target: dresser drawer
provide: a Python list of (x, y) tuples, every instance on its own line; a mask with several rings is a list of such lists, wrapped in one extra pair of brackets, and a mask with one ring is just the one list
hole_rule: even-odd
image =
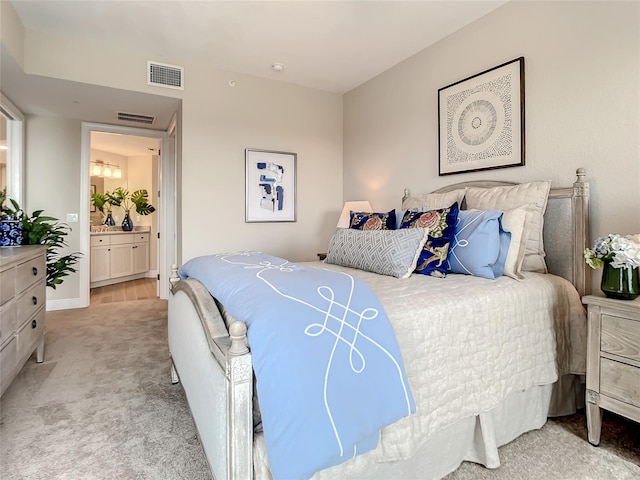
[(39, 256), (31, 260), (18, 265), (16, 269), (16, 293), (20, 293), (26, 288), (38, 280), (45, 278), (46, 275), (45, 256)]
[(7, 339), (10, 338), (18, 327), (16, 312), (16, 301), (10, 301), (0, 307), (0, 345), (4, 344)]
[(601, 380), (600, 383), (600, 393), (635, 406), (640, 407), (640, 368), (607, 359), (602, 357), (600, 367)]
[(11, 341), (0, 350), (0, 394), (4, 392), (14, 377), (17, 359), (16, 353), (17, 347), (17, 338), (13, 337)]
[(44, 279), (43, 279), (30, 287), (16, 299), (17, 313), (17, 324), (20, 325), (24, 322), (45, 304), (46, 304), (46, 285)]
[(110, 239), (111, 235), (91, 235), (90, 238), (90, 246), (99, 246), (110, 245)]
[(18, 358), (28, 358), (35, 349), (44, 332), (46, 316), (46, 311), (43, 306), (34, 316), (28, 318), (29, 319), (18, 333), (18, 339), (17, 352)]
[(634, 360), (640, 361), (640, 321), (603, 314), (601, 322), (601, 343), (600, 347), (601, 351), (617, 355)]
[(6, 302), (14, 296), (15, 292), (15, 268), (10, 268), (1, 272), (0, 273), (0, 306)]

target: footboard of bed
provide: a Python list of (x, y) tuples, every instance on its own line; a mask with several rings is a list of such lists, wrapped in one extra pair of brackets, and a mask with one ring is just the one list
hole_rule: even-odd
[(214, 478), (219, 479), (253, 479), (252, 453), (253, 443), (253, 419), (252, 415), (253, 377), (251, 355), (247, 347), (245, 323), (237, 321), (232, 323), (228, 330), (215, 302), (205, 287), (194, 279), (180, 280), (172, 275), (169, 304), (168, 336), (170, 353), (173, 361), (172, 380), (181, 382), (185, 391), (190, 410)]

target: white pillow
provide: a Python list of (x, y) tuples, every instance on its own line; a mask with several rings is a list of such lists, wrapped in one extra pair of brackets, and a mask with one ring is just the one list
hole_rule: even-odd
[(457, 202), (460, 208), (464, 197), (466, 189), (463, 188), (443, 193), (433, 193), (420, 195), (406, 198), (403, 202), (402, 207), (405, 210), (410, 210), (416, 208), (420, 210), (425, 209), (440, 209), (450, 207), (453, 203)]
[(550, 181), (525, 183), (511, 186), (501, 186), (489, 188), (468, 187), (465, 194), (467, 209), (485, 210), (494, 209), (505, 211), (524, 206), (527, 211), (526, 223), (528, 232), (526, 237), (525, 254), (521, 270), (547, 273), (543, 240), (543, 216), (546, 209), (550, 187)]
[(526, 249), (527, 232), (527, 225), (526, 221), (527, 215), (527, 206), (517, 207), (519, 208), (504, 211), (502, 219), (502, 225), (505, 230), (511, 233), (511, 240), (505, 264), (503, 275), (508, 276), (517, 280), (525, 278), (521, 271)]

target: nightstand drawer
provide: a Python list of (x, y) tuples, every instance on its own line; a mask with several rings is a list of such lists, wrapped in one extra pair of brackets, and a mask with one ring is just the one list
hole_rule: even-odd
[(601, 377), (600, 384), (600, 393), (605, 395), (635, 406), (640, 407), (640, 369), (626, 364), (603, 358), (601, 359), (600, 370)]
[(640, 322), (619, 317), (603, 314), (601, 322), (601, 343), (600, 347), (601, 351), (638, 361), (640, 361)]

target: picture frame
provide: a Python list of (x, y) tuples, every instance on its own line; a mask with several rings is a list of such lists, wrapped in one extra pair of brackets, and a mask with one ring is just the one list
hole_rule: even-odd
[(255, 149), (245, 149), (246, 205), (246, 213), (245, 222), (296, 222), (296, 171), (297, 153)]
[(520, 57), (449, 85), (438, 90), (439, 161), (438, 166), (439, 176), (484, 170), (521, 166), (525, 166), (525, 102), (524, 57)]
[[(93, 203), (91, 196), (90, 197), (90, 211), (91, 213), (95, 213), (97, 210), (94, 204)], [(90, 187), (90, 195), (92, 195), (96, 193), (96, 185), (91, 184)]]

